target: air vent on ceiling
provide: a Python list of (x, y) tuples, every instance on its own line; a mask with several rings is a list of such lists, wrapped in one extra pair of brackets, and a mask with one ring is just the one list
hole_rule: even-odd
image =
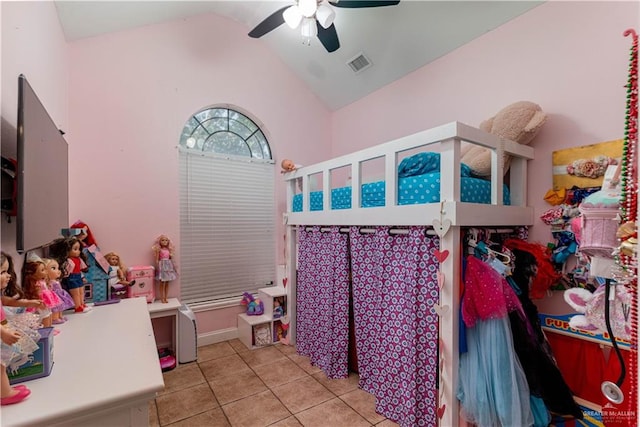
[(348, 61), (347, 65), (357, 74), (368, 68), (372, 66), (371, 61), (362, 53), (358, 53), (355, 57)]

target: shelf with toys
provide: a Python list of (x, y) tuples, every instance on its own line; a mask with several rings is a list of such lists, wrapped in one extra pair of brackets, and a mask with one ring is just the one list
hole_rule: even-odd
[(285, 287), (274, 287), (262, 288), (258, 290), (258, 297), (254, 298), (249, 294), (245, 293), (243, 300), (243, 304), (247, 305), (247, 312), (238, 315), (238, 332), (240, 341), (244, 343), (249, 349), (254, 349), (281, 342), (288, 343), (288, 336), (289, 320), (287, 308), (287, 295)]

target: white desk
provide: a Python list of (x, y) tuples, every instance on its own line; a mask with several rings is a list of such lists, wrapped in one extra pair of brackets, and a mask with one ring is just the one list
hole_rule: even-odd
[(25, 382), (32, 392), (26, 400), (17, 404), (2, 407), (1, 426), (149, 426), (148, 403), (164, 386), (163, 378), (159, 363), (153, 331), (146, 301), (142, 298), (123, 299), (120, 303), (94, 307), (91, 312), (67, 315), (68, 321), (57, 327), (61, 332), (54, 337), (54, 364), (51, 374), (47, 377)]
[(179, 359), (179, 342), (178, 313), (179, 309), (182, 305), (177, 298), (169, 298), (167, 303), (163, 303), (157, 300), (147, 305), (149, 313), (151, 319), (167, 317), (172, 317), (172, 342), (174, 354), (177, 362)]

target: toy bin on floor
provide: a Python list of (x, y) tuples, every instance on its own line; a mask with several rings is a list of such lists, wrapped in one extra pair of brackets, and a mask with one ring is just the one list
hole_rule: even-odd
[(38, 344), (38, 348), (33, 354), (28, 357), (28, 361), (13, 372), (9, 368), (7, 372), (10, 384), (15, 384), (43, 377), (50, 375), (53, 365), (53, 349), (54, 327), (39, 328), (40, 337)]
[(155, 288), (154, 284), (155, 278), (154, 279), (155, 268), (152, 266), (134, 266), (127, 269), (127, 280), (131, 281), (135, 280), (135, 283), (128, 288), (128, 298), (141, 297), (145, 297), (148, 303), (154, 302), (155, 296)]

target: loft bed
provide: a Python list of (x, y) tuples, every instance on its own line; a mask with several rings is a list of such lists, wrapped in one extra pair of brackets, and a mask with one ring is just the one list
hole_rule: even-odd
[[(296, 307), (297, 235), (299, 226), (421, 226), (432, 227), (450, 222), (450, 228), (437, 230), (441, 252), (449, 251), (450, 255), (438, 265), (446, 280), (439, 293), (439, 305), (452, 308), (439, 316), (440, 354), (448, 361), (440, 373), (440, 397), (439, 408), (446, 408), (438, 417), (442, 426), (457, 426), (459, 422), (456, 394), (458, 371), (459, 286), (461, 275), (461, 238), (465, 227), (504, 227), (527, 226), (533, 224), (533, 208), (526, 206), (527, 194), (527, 161), (534, 158), (533, 149), (498, 137), (459, 122), (453, 122), (353, 153), (301, 168), (284, 175), (287, 186), (285, 222), (287, 236), (285, 252), (291, 318), (290, 341), (296, 343)], [(398, 173), (399, 159), (416, 150), (439, 153), (439, 176), (432, 181), (439, 184), (438, 198), (430, 203), (402, 200), (403, 180)], [(465, 167), (460, 162), (462, 142), (483, 146), (491, 151), (491, 180), (486, 182), (488, 195), (483, 204), (465, 201), (463, 179), (461, 175)], [(373, 159), (381, 159), (384, 163), (384, 182), (363, 183), (362, 164)], [(345, 169), (350, 172), (351, 183), (346, 188), (332, 188), (332, 174)], [(504, 188), (502, 154), (511, 155), (509, 189)], [(378, 191), (377, 200), (371, 203), (367, 200), (367, 186), (384, 187), (384, 192)], [(317, 177), (321, 177), (321, 188), (328, 191), (312, 191), (311, 185)], [(336, 192), (346, 195), (350, 202), (337, 202)], [(351, 191), (358, 187), (362, 191)]]

